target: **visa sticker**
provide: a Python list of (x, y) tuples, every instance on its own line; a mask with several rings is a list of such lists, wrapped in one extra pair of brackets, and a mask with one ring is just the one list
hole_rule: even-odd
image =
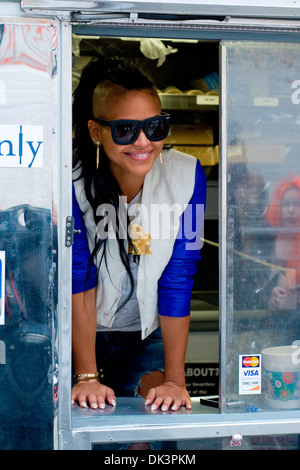
[(4, 251), (0, 251), (0, 325), (4, 325), (5, 323), (5, 253)]
[(261, 354), (255, 354), (253, 355), (239, 355), (239, 395), (254, 394), (261, 394)]

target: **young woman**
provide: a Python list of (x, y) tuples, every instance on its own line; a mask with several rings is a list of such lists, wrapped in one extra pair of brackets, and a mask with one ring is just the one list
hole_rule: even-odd
[[(116, 406), (116, 396), (145, 396), (145, 405), (151, 405), (151, 409), (176, 410), (181, 406), (191, 409), (192, 402), (186, 389), (184, 363), (188, 335), (191, 291), (200, 251), (200, 235), (206, 191), (205, 174), (198, 160), (170, 149), (164, 151), (163, 144), (169, 130), (169, 116), (161, 112), (160, 100), (154, 84), (136, 68), (119, 60), (98, 58), (84, 70), (74, 96), (74, 197), (73, 206), (76, 229), (82, 232), (76, 236), (73, 248), (73, 356), (76, 382), (72, 390), (72, 401), (77, 401), (81, 407), (104, 408), (106, 403)], [(128, 212), (124, 218), (124, 206)], [(158, 208), (162, 210), (156, 218)]]

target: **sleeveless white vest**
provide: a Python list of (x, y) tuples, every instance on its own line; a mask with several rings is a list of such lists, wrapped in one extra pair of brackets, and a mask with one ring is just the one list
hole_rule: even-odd
[[(152, 237), (150, 245), (153, 254), (147, 255), (141, 255), (138, 269), (137, 290), (137, 297), (139, 305), (142, 331), (142, 340), (159, 326), (157, 284), (172, 255), (174, 243), (180, 226), (180, 217), (191, 198), (194, 190), (196, 165), (197, 159), (172, 149), (163, 151), (163, 165), (157, 158), (149, 173), (145, 177), (141, 202), (139, 207), (140, 215), (139, 223), (145, 231), (150, 233)], [(121, 294), (121, 287), (126, 271), (120, 259), (117, 240), (108, 235), (113, 233), (108, 228), (107, 259), (107, 268), (103, 260), (100, 267), (97, 291), (97, 324), (111, 328)], [(96, 226), (91, 207), (85, 195), (83, 179), (74, 182), (76, 197), (84, 218), (90, 251), (94, 248)], [(159, 222), (156, 215), (163, 214)]]

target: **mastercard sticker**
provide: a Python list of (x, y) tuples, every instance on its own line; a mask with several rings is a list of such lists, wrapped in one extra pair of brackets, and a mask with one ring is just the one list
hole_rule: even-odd
[(239, 395), (248, 394), (261, 394), (261, 354), (250, 354), (248, 355), (239, 355)]

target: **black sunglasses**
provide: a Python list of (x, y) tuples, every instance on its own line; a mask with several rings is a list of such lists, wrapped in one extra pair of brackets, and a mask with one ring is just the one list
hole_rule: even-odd
[(95, 121), (101, 125), (110, 127), (114, 143), (121, 145), (128, 145), (134, 143), (138, 138), (142, 128), (148, 140), (153, 142), (162, 140), (166, 138), (169, 132), (170, 120), (170, 115), (166, 113), (162, 113), (162, 115), (152, 117), (142, 121), (134, 120), (121, 120), (109, 121), (99, 118), (94, 118)]

